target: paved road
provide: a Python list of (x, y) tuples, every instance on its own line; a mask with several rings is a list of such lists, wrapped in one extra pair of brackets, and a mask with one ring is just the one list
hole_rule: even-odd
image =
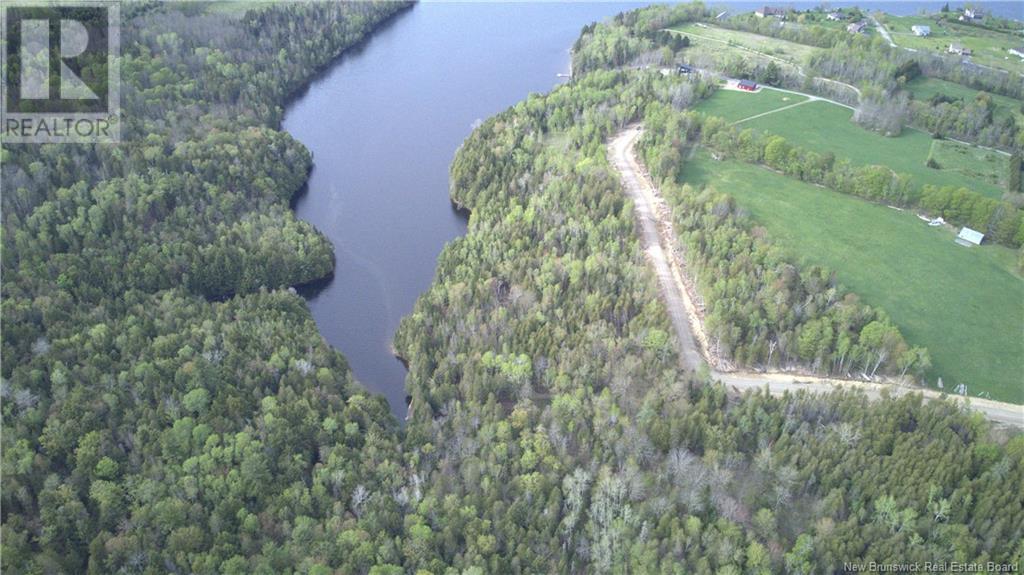
[[(644, 131), (638, 125), (622, 131), (609, 142), (608, 149), (610, 163), (619, 172), (625, 192), (633, 202), (643, 249), (655, 273), (679, 346), (680, 361), (686, 368), (695, 369), (706, 363), (707, 343), (682, 276), (684, 266), (669, 248), (670, 239), (676, 237), (672, 228), (671, 213), (634, 153), (634, 145)], [(909, 393), (922, 393), (928, 400), (946, 397), (933, 390), (864, 381), (827, 378), (786, 373), (757, 373), (711, 369), (712, 376), (737, 391), (766, 388), (769, 393), (776, 396), (800, 390), (825, 393), (841, 388), (860, 389), (872, 400), (882, 399), (886, 394), (897, 396)], [(970, 406), (995, 422), (1024, 428), (1024, 406), (970, 397)]]

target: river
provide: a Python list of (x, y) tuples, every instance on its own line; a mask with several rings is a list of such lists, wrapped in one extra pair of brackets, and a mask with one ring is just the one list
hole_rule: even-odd
[[(430, 287), (438, 254), (447, 242), (465, 233), (466, 219), (453, 209), (448, 199), (448, 169), (457, 148), (475, 124), (536, 92), (551, 90), (569, 68), (569, 49), (583, 25), (641, 5), (632, 3), (427, 3), (398, 15), (362, 45), (342, 56), (289, 105), (282, 126), (312, 151), (315, 164), (305, 193), (294, 202), (298, 217), (315, 225), (333, 242), (338, 264), (333, 278), (302, 290), (323, 337), (346, 356), (357, 379), (367, 388), (385, 396), (400, 420), (405, 412), (404, 367), (392, 354), (391, 342), (401, 317), (411, 312), (416, 298)], [(862, 6), (903, 14), (941, 7), (941, 2), (861, 3)], [(751, 11), (758, 2), (725, 3), (730, 11)], [(993, 3), (996, 12), (1015, 11), (1020, 3)], [(818, 2), (782, 2), (774, 4), (809, 8)], [(829, 2), (833, 6), (848, 5), (852, 2)]]

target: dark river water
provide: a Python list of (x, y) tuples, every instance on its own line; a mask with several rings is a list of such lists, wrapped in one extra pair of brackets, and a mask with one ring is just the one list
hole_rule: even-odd
[[(456, 150), (476, 122), (509, 107), (532, 92), (549, 91), (569, 69), (569, 49), (583, 25), (641, 5), (632, 3), (422, 3), (396, 17), (363, 45), (343, 56), (288, 107), (283, 127), (313, 152), (315, 165), (305, 194), (295, 202), (298, 216), (316, 226), (332, 241), (338, 261), (334, 278), (304, 291), (323, 337), (347, 357), (358, 380), (370, 390), (385, 395), (396, 415), (404, 418), (404, 367), (392, 355), (391, 342), (401, 317), (411, 312), (415, 299), (430, 286), (437, 257), (446, 242), (465, 233), (465, 218), (453, 210), (448, 198), (448, 169)], [(941, 2), (860, 3), (868, 7), (903, 14), (941, 7)], [(994, 12), (1014, 16), (1022, 4), (1018, 2), (989, 3)], [(725, 3), (730, 11), (750, 11), (760, 4), (756, 2)], [(776, 2), (805, 9), (818, 2)], [(831, 6), (844, 6), (851, 2), (830, 2)]]
[(336, 273), (328, 284), (304, 290), (322, 335), (347, 357), (358, 380), (369, 389), (386, 396), (397, 416), (404, 417), (404, 366), (392, 356), (391, 342), (401, 317), (411, 312), (415, 301), (432, 283), (436, 259), (446, 242), (466, 232), (466, 218), (452, 209), (448, 196), (448, 169), (457, 148), (472, 129), (473, 123), (502, 111), (533, 92), (549, 91), (569, 68), (568, 51), (584, 24), (639, 5), (635, 4), (486, 4), (424, 3), (404, 12), (375, 34), (364, 46), (345, 55), (288, 107), (283, 127), (312, 151), (315, 164), (306, 192), (296, 203), (297, 214), (327, 235), (334, 245), (337, 261)]

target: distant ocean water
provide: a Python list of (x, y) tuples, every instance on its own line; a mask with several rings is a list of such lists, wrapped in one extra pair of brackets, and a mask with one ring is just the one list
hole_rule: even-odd
[[(779, 1), (720, 0), (706, 2), (712, 6), (721, 6), (731, 12), (747, 12), (766, 5), (799, 9), (804, 10), (824, 5), (834, 8), (857, 6), (869, 10), (875, 10), (897, 15), (913, 15), (923, 12), (934, 12), (940, 10), (947, 2), (943, 0), (875, 1), (819, 1), (815, 0)], [(947, 3), (953, 8), (967, 4), (978, 7), (989, 13), (999, 17), (1024, 21), (1024, 0), (999, 0), (997, 1), (951, 1)]]

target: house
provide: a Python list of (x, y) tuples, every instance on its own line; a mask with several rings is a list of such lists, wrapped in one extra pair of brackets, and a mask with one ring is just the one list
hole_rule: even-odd
[(760, 18), (763, 18), (767, 16), (782, 18), (786, 15), (786, 10), (782, 8), (778, 8), (767, 6), (765, 6), (756, 10), (755, 11), (755, 15)]
[(827, 14), (826, 19), (830, 21), (841, 21), (846, 19), (846, 15), (838, 11), (834, 11)]
[(964, 56), (968, 56), (972, 55), (972, 50), (961, 45), (957, 43), (951, 43), (948, 48), (948, 52), (954, 54)]
[(852, 23), (848, 25), (846, 29), (848, 33), (855, 34), (860, 34), (866, 29), (867, 25), (867, 21), (859, 21), (861, 22)]
[(1008, 49), (1009, 54), (1017, 56), (1021, 58), (1024, 58), (1024, 46), (1021, 47)]
[(964, 246), (979, 245), (982, 243), (984, 236), (981, 232), (965, 227), (963, 227), (957, 236), (956, 243)]
[(694, 68), (684, 64), (682, 64), (677, 67), (677, 73), (679, 74), (688, 75), (694, 72)]
[(758, 87), (756, 83), (750, 80), (743, 79), (738, 81), (737, 86), (740, 90), (750, 91), (751, 92), (756, 91)]
[(929, 26), (925, 25), (915, 25), (911, 27), (911, 29), (915, 36), (919, 36), (923, 37), (925, 36), (929, 36), (931, 32)]
[(959, 18), (960, 21), (966, 21), (979, 20), (983, 18), (983, 13), (980, 9), (970, 8), (965, 8), (962, 15)]

